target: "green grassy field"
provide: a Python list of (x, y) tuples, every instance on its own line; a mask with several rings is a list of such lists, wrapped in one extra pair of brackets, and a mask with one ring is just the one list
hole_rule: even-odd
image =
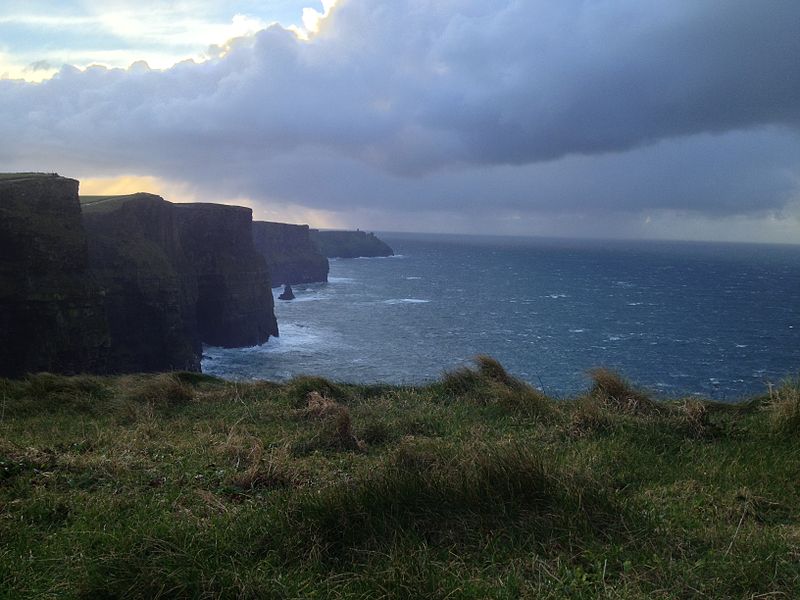
[(691, 399), (657, 403), (610, 372), (594, 371), (592, 387), (582, 397), (555, 401), (508, 376), (498, 363), (482, 357), (473, 368), (456, 371), (427, 387), (351, 386), (303, 376), (286, 384), (226, 382), (191, 374), (107, 378), (36, 375), (22, 381), (0, 381), (0, 595), (9, 598), (382, 598), (798, 598), (800, 589), (800, 384), (789, 382), (762, 397), (732, 407)]

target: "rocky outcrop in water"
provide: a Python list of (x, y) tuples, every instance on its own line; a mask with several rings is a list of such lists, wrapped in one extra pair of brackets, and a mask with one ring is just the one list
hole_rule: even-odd
[(88, 270), (87, 240), (82, 226), (77, 181), (51, 175), (25, 174), (21, 175), (0, 175), (0, 375), (16, 377), (32, 371), (47, 371), (63, 373), (103, 372), (110, 341), (102, 296)]
[(329, 258), (385, 257), (394, 255), (393, 249), (372, 233), (360, 231), (330, 231), (310, 230), (311, 238), (321, 254)]
[(326, 282), (329, 270), (328, 259), (321, 254), (310, 238), (309, 226), (257, 221), (253, 224), (253, 238), (256, 249), (262, 254), (267, 262), (273, 286), (303, 283)]
[(278, 299), (287, 301), (295, 299), (295, 296), (291, 286), (292, 285), (286, 284), (283, 291), (279, 296)]

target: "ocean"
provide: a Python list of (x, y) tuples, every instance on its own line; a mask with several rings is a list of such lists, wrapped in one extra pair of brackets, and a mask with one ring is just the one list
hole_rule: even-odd
[(382, 382), (413, 385), (425, 383), (483, 353), (495, 357), (513, 374), (554, 396), (570, 396), (588, 388), (587, 370), (599, 366), (614, 368), (638, 385), (659, 395), (673, 397), (695, 394), (726, 402), (766, 390), (768, 384), (800, 372), (800, 246), (673, 242), (588, 241), (469, 236), (391, 234), (379, 234), (397, 252), (393, 258), (332, 259), (328, 284), (294, 285), (295, 301), (275, 301), (281, 336), (261, 347), (241, 349), (204, 348), (203, 372), (227, 378), (284, 380), (298, 374), (313, 374), (348, 382)]

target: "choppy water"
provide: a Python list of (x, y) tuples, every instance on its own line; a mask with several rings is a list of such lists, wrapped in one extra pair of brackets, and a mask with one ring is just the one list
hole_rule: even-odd
[(567, 395), (587, 387), (586, 369), (601, 365), (618, 369), (637, 383), (668, 395), (700, 393), (719, 399), (732, 399), (764, 390), (765, 384), (800, 372), (800, 246), (640, 242), (563, 241), (477, 237), (381, 235), (399, 254), (393, 258), (333, 260), (329, 284), (295, 286), (296, 301), (275, 301), (281, 336), (262, 347), (236, 350), (206, 348), (203, 369), (208, 373), (231, 378), (284, 379), (303, 372), (354, 382), (422, 383), (482, 352), (498, 358), (512, 373), (554, 394)]

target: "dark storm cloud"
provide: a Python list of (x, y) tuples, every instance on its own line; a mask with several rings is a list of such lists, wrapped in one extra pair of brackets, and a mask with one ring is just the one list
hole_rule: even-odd
[(551, 211), (680, 210), (713, 215), (779, 212), (797, 197), (800, 163), (800, 3), (795, 0), (653, 0), (563, 0), (558, 2), (443, 0), (341, 1), (310, 44), (277, 26), (234, 42), (222, 57), (201, 64), (183, 63), (163, 72), (138, 64), (126, 70), (64, 68), (54, 79), (38, 85), (0, 80), (0, 161), (12, 166), (99, 174), (140, 173), (176, 179), (231, 197), (239, 195), (338, 210), (379, 207), (450, 210)]

